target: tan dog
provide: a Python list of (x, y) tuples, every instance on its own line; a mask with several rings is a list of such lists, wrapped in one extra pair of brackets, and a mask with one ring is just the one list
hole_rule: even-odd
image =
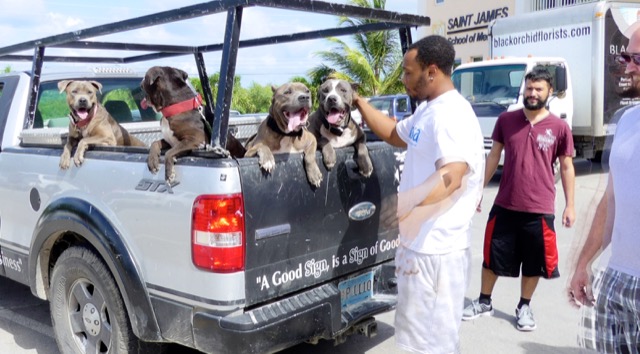
[(357, 155), (357, 164), (361, 175), (368, 177), (372, 174), (373, 167), (366, 144), (366, 136), (362, 130), (351, 117), (352, 102), (355, 86), (344, 80), (330, 79), (323, 83), (318, 91), (319, 107), (309, 118), (309, 130), (317, 139), (318, 147), (322, 152), (324, 164), (329, 170), (336, 164), (336, 154), (334, 149), (354, 145)]
[(76, 166), (80, 166), (84, 161), (84, 154), (89, 145), (106, 146), (136, 146), (147, 147), (144, 143), (131, 135), (121, 126), (115, 120), (97, 99), (97, 94), (103, 86), (97, 81), (89, 81), (61, 80), (58, 84), (58, 90), (67, 94), (67, 100), (70, 110), (70, 119), (68, 139), (63, 149), (59, 165), (61, 169), (69, 169), (72, 149), (76, 148), (73, 160)]
[[(161, 150), (169, 148), (165, 154), (165, 179), (170, 185), (175, 181), (176, 175), (174, 167), (177, 157), (187, 154), (196, 149), (204, 149), (211, 140), (211, 130), (200, 110), (202, 104), (200, 96), (187, 84), (188, 74), (184, 71), (177, 68), (162, 66), (154, 66), (147, 70), (145, 77), (141, 83), (141, 87), (145, 93), (145, 97), (141, 103), (142, 108), (151, 107), (157, 112), (161, 112), (163, 116), (161, 123), (162, 134), (163, 138), (152, 143), (147, 161), (149, 170), (154, 174), (159, 171)], [(228, 132), (226, 147), (232, 157), (244, 157), (245, 150), (240, 142)]]
[(305, 169), (309, 183), (319, 188), (322, 181), (322, 175), (317, 164), (315, 155), (317, 144), (315, 137), (306, 130), (307, 120), (311, 106), (310, 90), (303, 83), (288, 83), (276, 88), (272, 86), (273, 96), (268, 117), (261, 123), (256, 134), (248, 140), (246, 146), (247, 151), (245, 156), (250, 157), (258, 155), (260, 167), (270, 173), (275, 166), (275, 160), (273, 154), (295, 153), (304, 152)]

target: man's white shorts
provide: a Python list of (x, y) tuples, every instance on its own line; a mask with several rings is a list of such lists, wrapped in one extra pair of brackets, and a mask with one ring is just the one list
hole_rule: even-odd
[(439, 255), (429, 255), (417, 253), (401, 246), (396, 252), (396, 272), (398, 288), (398, 301), (395, 319), (395, 328), (396, 344), (404, 350), (416, 353), (442, 354), (459, 353), (459, 332), (464, 304), (464, 297), (468, 284), (471, 254), (470, 249), (461, 250)]

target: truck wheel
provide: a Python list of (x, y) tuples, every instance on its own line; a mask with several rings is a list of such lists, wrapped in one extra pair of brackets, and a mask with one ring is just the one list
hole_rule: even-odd
[(91, 251), (83, 247), (71, 247), (62, 253), (54, 267), (51, 280), (50, 309), (53, 327), (58, 345), (61, 353), (111, 353), (115, 354), (124, 353), (139, 353), (140, 347), (143, 343), (134, 335), (118, 289), (114, 280), (105, 264)]

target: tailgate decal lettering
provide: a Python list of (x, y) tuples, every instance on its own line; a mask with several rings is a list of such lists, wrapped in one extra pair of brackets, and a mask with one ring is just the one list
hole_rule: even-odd
[(319, 280), (324, 274), (329, 272), (336, 268), (353, 264), (361, 265), (367, 258), (376, 256), (379, 253), (389, 252), (393, 251), (398, 247), (399, 243), (398, 239), (389, 240), (383, 239), (372, 246), (361, 248), (357, 246), (353, 247), (345, 255), (335, 255), (331, 256), (331, 260), (325, 259), (316, 260), (315, 258), (297, 264), (294, 268), (281, 270), (277, 270), (270, 274), (257, 275), (256, 280), (256, 284), (260, 287), (260, 291), (268, 290), (273, 286), (277, 287), (286, 286), (298, 280), (312, 277)]

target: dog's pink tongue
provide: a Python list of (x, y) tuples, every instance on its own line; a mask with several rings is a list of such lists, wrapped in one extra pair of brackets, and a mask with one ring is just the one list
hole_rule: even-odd
[(298, 113), (293, 113), (289, 116), (288, 123), (288, 127), (287, 127), (289, 132), (293, 131), (299, 126), (300, 126), (302, 118), (301, 116), (301, 112), (296, 112)]
[(327, 121), (331, 124), (336, 124), (339, 120), (341, 115), (339, 111), (333, 111), (327, 115)]
[(76, 112), (79, 118), (83, 120), (87, 118), (89, 113), (87, 112), (89, 111), (78, 111)]

